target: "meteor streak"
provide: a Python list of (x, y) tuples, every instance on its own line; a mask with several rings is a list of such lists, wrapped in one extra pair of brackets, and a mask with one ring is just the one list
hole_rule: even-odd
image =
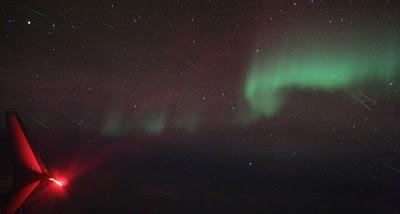
[(115, 26), (109, 25), (110, 24), (100, 23), (103, 25), (109, 28), (114, 29), (115, 29)]
[(365, 107), (370, 111), (372, 111), (371, 107), (369, 106), (362, 100), (358, 97), (356, 96), (352, 93), (348, 91), (347, 92), (350, 96), (351, 94), (352, 99), (353, 98)]
[(36, 14), (46, 18), (51, 18), (49, 16), (45, 14), (35, 10), (28, 8), (30, 11)]

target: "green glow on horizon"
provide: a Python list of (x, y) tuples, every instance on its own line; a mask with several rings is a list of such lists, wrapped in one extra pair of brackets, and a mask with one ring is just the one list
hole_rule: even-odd
[(129, 134), (136, 134), (145, 133), (154, 135), (158, 135), (162, 133), (165, 128), (166, 124), (166, 115), (164, 110), (160, 108), (156, 108), (148, 111), (142, 112), (132, 115), (127, 114), (125, 115), (117, 111), (111, 111), (105, 119), (102, 130), (102, 134), (106, 136), (121, 136)]
[(162, 111), (158, 111), (154, 112), (149, 113), (151, 114), (146, 115), (142, 118), (139, 121), (139, 128), (143, 129), (146, 132), (150, 134), (157, 134), (155, 135), (161, 134), (165, 127), (166, 123), (166, 117), (164, 112)]
[(246, 116), (252, 120), (261, 117), (270, 117), (278, 113), (284, 103), (285, 98), (282, 92), (287, 89), (335, 90), (341, 90), (356, 86), (367, 85), (372, 82), (381, 81), (389, 81), (394, 78), (399, 68), (399, 55), (398, 50), (395, 45), (383, 45), (378, 48), (368, 48), (352, 50), (333, 50), (328, 48), (322, 49), (322, 48), (311, 50), (293, 51), (288, 54), (284, 54), (279, 57), (273, 57), (266, 61), (256, 60), (246, 77), (244, 85), (244, 97), (250, 108), (250, 113)]
[(125, 132), (126, 132), (122, 126), (121, 128), (121, 124), (123, 119), (121, 115), (114, 112), (111, 112), (106, 118), (105, 123), (103, 126), (102, 133), (103, 135), (108, 136), (116, 136), (120, 135)]

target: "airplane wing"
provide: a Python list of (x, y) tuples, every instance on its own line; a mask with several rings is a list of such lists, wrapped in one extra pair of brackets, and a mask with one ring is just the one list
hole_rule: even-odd
[(7, 204), (3, 212), (7, 214), (11, 214), (17, 212), (23, 204), (32, 194), (38, 187), (42, 180), (41, 175), (47, 175), (47, 170), (34, 153), (30, 145), (19, 118), (15, 112), (6, 112), (6, 120), (9, 137), (10, 145), (14, 167), (14, 182), (7, 201)]
[(36, 174), (43, 174), (44, 171), (42, 167), (39, 163), (39, 161), (36, 157), (29, 143), (19, 119), (15, 112), (7, 112), (6, 119), (7, 117), (7, 125), (12, 147), (15, 157), (14, 161), (16, 165), (16, 170), (27, 170)]

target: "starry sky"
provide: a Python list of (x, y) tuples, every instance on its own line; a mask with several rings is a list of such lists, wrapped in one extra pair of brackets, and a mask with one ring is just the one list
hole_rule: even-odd
[[(125, 213), (129, 210), (157, 212), (172, 208), (174, 212), (201, 210), (209, 212), (275, 210), (286, 211), (288, 206), (320, 211), (332, 210), (343, 211), (360, 209), (362, 203), (371, 202), (369, 209), (399, 211), (394, 202), (400, 195), (399, 150), (400, 130), (400, 3), (394, 0), (310, 0), (218, 1), (214, 0), (134, 1), (7, 1), (0, 2), (0, 111), (15, 110), (21, 114), (31, 137), (43, 160), (53, 168), (68, 171), (78, 184), (70, 190), (68, 199), (63, 199), (52, 208), (62, 213), (72, 210), (109, 212), (117, 207), (116, 213)], [(262, 201), (275, 201), (268, 206)], [(110, 192), (110, 196), (104, 197), (104, 192)]]

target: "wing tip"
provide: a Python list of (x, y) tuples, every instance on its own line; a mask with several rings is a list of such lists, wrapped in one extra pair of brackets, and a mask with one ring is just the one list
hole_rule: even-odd
[(16, 117), (18, 121), (19, 119), (20, 121), (20, 119), (17, 112), (15, 111), (5, 111), (4, 114), (5, 112), (5, 116), (7, 120), (8, 120), (13, 117)]

